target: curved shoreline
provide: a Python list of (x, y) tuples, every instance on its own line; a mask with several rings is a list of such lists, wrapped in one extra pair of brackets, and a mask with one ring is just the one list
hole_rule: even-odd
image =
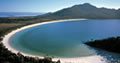
[[(37, 24), (27, 25), (27, 26), (24, 26), (18, 29), (14, 30), (13, 31), (4, 36), (3, 40), (2, 41), (5, 47), (8, 48), (8, 50), (10, 50), (11, 52), (13, 52), (13, 53), (18, 53), (19, 52), (19, 50), (17, 50), (14, 48), (9, 44), (9, 40), (11, 36), (18, 32), (22, 30), (27, 29), (27, 28), (34, 27), (34, 26), (43, 25), (44, 24), (54, 23), (54, 22), (64, 22), (64, 21), (68, 21), (68, 20), (86, 20), (86, 19), (66, 19), (66, 20), (54, 20), (54, 21), (49, 21), (49, 22), (42, 22), (42, 23), (37, 23)], [(97, 63), (106, 63), (106, 61), (100, 61), (105, 58), (102, 57), (97, 55), (89, 56), (88, 57), (76, 57), (76, 58), (53, 58), (53, 61), (55, 61), (60, 59), (60, 60), (62, 63), (65, 63), (66, 62), (68, 63), (68, 62), (77, 63), (79, 62), (79, 63), (96, 63), (96, 61), (99, 61)], [(23, 53), (23, 52), (21, 52), (24, 56), (39, 57), (39, 58), (43, 58), (42, 56), (34, 56), (34, 55), (30, 55), (31, 54)], [(95, 60), (97, 60), (95, 61)], [(87, 61), (86, 61), (87, 60)]]

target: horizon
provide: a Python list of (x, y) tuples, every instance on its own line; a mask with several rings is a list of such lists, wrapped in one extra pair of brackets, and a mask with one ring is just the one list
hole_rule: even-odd
[(39, 0), (34, 1), (36, 0), (1, 0), (0, 2), (0, 6), (3, 6), (0, 8), (0, 12), (40, 12), (44, 13), (51, 12), (55, 12), (64, 8), (71, 7), (75, 5), (81, 5), (79, 4), (89, 3), (99, 8), (104, 7), (104, 8), (115, 9), (119, 9), (120, 7), (119, 6), (120, 4), (119, 3), (120, 1), (118, 0), (114, 1), (116, 0), (108, 0), (110, 1), (106, 0), (91, 0), (93, 1), (89, 0), (68, 0), (70, 1), (66, 0), (60, 0), (62, 1), (54, 0), (49, 1), (51, 0), (43, 0), (45, 1)]

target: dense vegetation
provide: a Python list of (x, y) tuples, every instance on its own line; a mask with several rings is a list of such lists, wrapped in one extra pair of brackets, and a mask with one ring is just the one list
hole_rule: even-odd
[(60, 63), (59, 59), (57, 62), (53, 61), (52, 62), (52, 58), (48, 56), (44, 57), (46, 58), (41, 59), (36, 57), (32, 57), (24, 56), (19, 52), (17, 54), (13, 53), (6, 48), (1, 41), (2, 40), (4, 35), (10, 32), (15, 29), (22, 27), (26, 25), (28, 25), (40, 22), (47, 21), (48, 21), (48, 19), (44, 20), (46, 19), (39, 19), (39, 20), (34, 18), (26, 17), (11, 17), (7, 18), (0, 18), (0, 63)]
[(63, 18), (61, 19), (68, 19), (71, 18), (69, 19), (76, 18), (80, 18), (95, 19), (120, 19), (120, 9), (116, 10), (117, 9), (113, 9), (103, 8), (105, 7), (101, 8), (97, 8), (97, 7), (92, 5), (88, 3), (84, 3), (86, 4), (71, 6), (73, 7), (65, 8), (63, 9), (53, 13), (49, 13), (38, 17), (46, 18), (59, 19)]
[(120, 48), (119, 50), (120, 46), (120, 37), (110, 37), (112, 38), (102, 39), (104, 40), (99, 40), (89, 41), (84, 44), (86, 44), (92, 47), (98, 48), (112, 52), (120, 53)]
[(52, 19), (41, 18), (35, 17), (37, 16), (33, 16), (31, 17), (0, 17), (0, 23), (30, 23), (28, 24), (33, 23), (42, 22), (46, 21), (50, 21)]

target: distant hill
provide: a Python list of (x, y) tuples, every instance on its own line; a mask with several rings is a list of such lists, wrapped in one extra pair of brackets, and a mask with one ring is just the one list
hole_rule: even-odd
[(48, 13), (44, 15), (38, 17), (44, 18), (59, 19), (60, 18), (61, 20), (61, 18), (65, 19), (72, 18), (82, 18), (97, 19), (120, 19), (120, 9), (118, 10), (114, 9), (102, 8), (97, 8), (97, 7), (92, 5), (88, 3), (84, 3), (86, 4), (75, 5), (71, 7), (62, 9), (62, 10), (57, 11), (53, 13)]
[(18, 17), (29, 16), (33, 16), (42, 15), (46, 13), (38, 12), (0, 12), (0, 17)]

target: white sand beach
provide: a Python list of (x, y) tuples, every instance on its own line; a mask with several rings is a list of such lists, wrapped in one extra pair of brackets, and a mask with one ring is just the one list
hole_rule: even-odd
[[(53, 61), (55, 61), (59, 60), (63, 63), (106, 63), (105, 57), (104, 59), (103, 57), (96, 55), (91, 55), (93, 56), (83, 57), (69, 58), (53, 58)], [(22, 30), (32, 27), (45, 24), (57, 22), (61, 22), (71, 20), (69, 21), (76, 20), (87, 20), (85, 19), (68, 19), (66, 20), (58, 20), (46, 22), (39, 23), (26, 26), (22, 27), (18, 29), (14, 30), (6, 35), (4, 37), (2, 41), (6, 48), (9, 48), (7, 49), (13, 52), (13, 53), (17, 53), (21, 51), (17, 50), (10, 45), (9, 42), (10, 37), (16, 33)], [(30, 56), (35, 57), (44, 58), (41, 56), (36, 56), (25, 53), (21, 52), (24, 56)]]

